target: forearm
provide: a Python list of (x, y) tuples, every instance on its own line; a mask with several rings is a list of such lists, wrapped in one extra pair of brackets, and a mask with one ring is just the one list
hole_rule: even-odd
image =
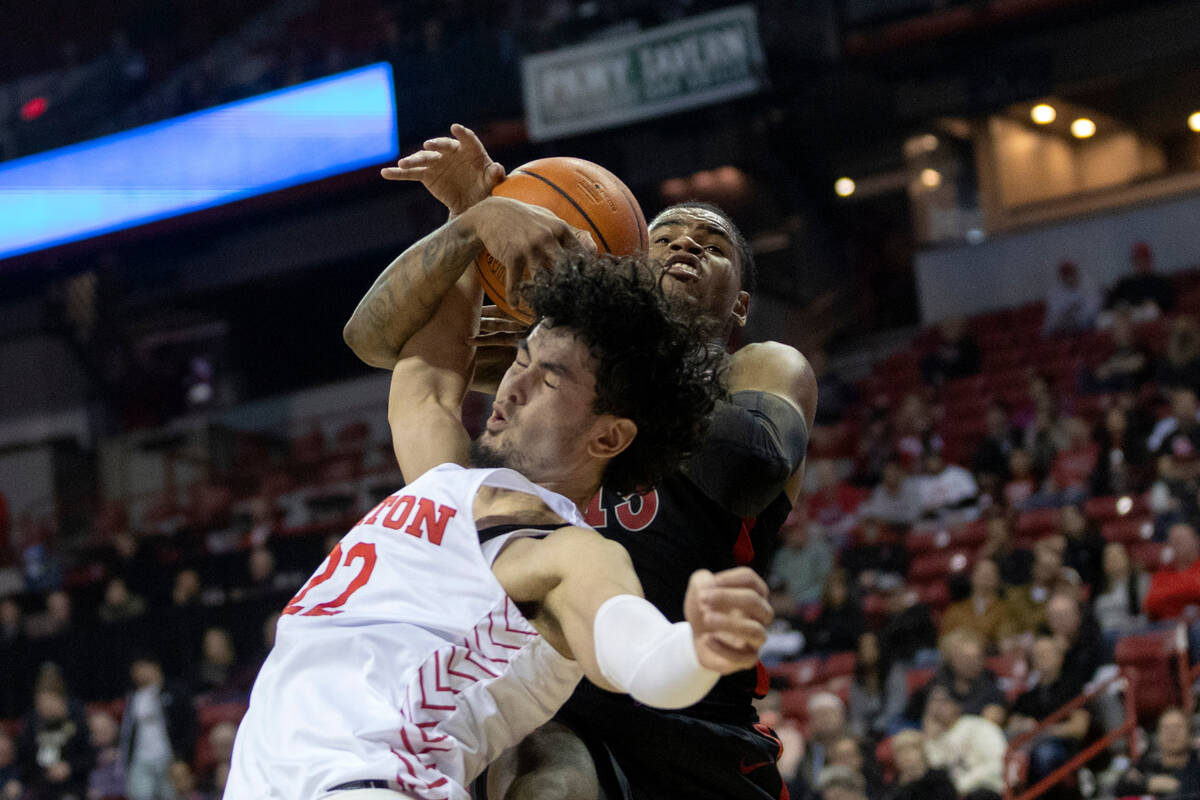
[(371, 366), (388, 369), (394, 366), (405, 343), (430, 320), (445, 296), (483, 248), (474, 230), (472, 214), (468, 213), (453, 219), (408, 248), (387, 267), (360, 301), (343, 331), (345, 342), (361, 360)]

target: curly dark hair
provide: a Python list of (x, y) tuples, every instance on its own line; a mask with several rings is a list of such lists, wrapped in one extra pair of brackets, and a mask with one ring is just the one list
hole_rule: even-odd
[(628, 418), (638, 426), (633, 442), (608, 464), (603, 476), (603, 486), (623, 494), (647, 491), (673, 470), (700, 444), (720, 389), (717, 372), (718, 356), (706, 348), (702, 321), (689, 317), (663, 293), (656, 270), (643, 258), (571, 253), (552, 269), (541, 269), (521, 290), (537, 316), (546, 326), (567, 328), (585, 343), (596, 365), (594, 412)]
[(710, 202), (698, 200), (689, 200), (669, 206), (658, 213), (650, 223), (651, 228), (671, 212), (683, 209), (701, 209), (717, 215), (725, 221), (734, 237), (732, 242), (738, 256), (737, 262), (741, 284), (739, 288), (753, 295), (757, 285), (757, 268), (751, 246), (728, 213), (718, 206)]

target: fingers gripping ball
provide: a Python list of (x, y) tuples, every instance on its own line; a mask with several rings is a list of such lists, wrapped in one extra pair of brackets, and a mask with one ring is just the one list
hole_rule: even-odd
[[(569, 224), (589, 233), (601, 253), (628, 255), (647, 252), (648, 246), (647, 224), (636, 199), (620, 179), (599, 165), (582, 159), (567, 157), (552, 157), (532, 161), (512, 171), (507, 178), (493, 189), (492, 194), (519, 200), (547, 209)], [(527, 324), (533, 321), (531, 310), (520, 300), (506, 297), (505, 285), (506, 267), (485, 250), (475, 260), (488, 294), (505, 313)]]

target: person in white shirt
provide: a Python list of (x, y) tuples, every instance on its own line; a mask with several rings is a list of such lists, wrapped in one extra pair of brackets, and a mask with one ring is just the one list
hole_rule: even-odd
[(960, 705), (946, 686), (937, 684), (930, 688), (923, 725), (926, 738), (925, 750), (930, 766), (947, 770), (960, 796), (974, 795), (977, 800), (990, 796), (999, 797), (1004, 791), (1003, 768), (1007, 743), (1003, 730), (994, 723), (981, 716), (963, 714)]
[(977, 501), (980, 489), (971, 473), (963, 467), (945, 462), (940, 452), (934, 451), (924, 457), (924, 474), (913, 478), (924, 516), (947, 522), (969, 521), (978, 517)]

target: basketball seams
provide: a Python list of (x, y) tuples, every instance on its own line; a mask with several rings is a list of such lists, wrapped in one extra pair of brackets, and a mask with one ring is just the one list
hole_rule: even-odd
[(612, 252), (605, 238), (597, 226), (588, 214), (569, 193), (547, 178), (533, 171), (522, 168), (515, 170), (516, 174), (528, 175), (542, 181), (568, 201), (571, 205), (583, 218), (598, 238), (605, 252)]

